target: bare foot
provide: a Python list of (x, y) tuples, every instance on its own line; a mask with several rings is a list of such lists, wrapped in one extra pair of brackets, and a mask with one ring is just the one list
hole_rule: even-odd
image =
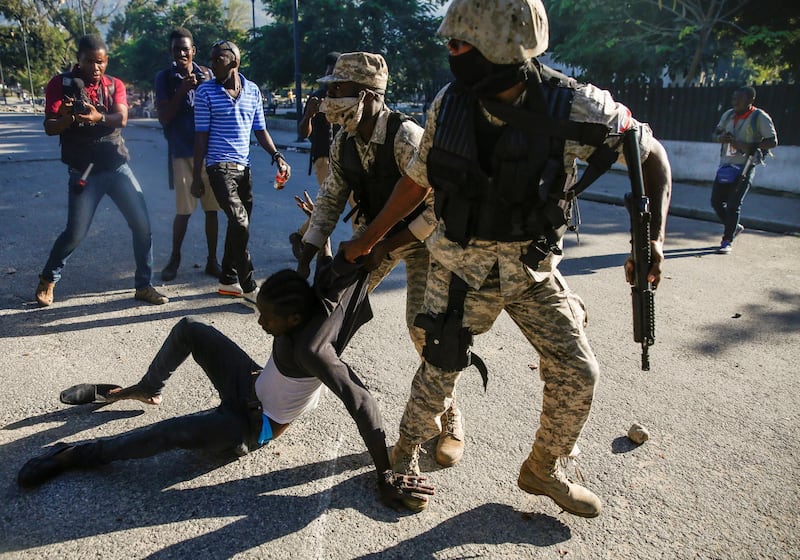
[(152, 405), (159, 405), (162, 401), (162, 396), (152, 394), (137, 384), (126, 388), (113, 389), (108, 393), (107, 402), (113, 402), (121, 400), (135, 400)]

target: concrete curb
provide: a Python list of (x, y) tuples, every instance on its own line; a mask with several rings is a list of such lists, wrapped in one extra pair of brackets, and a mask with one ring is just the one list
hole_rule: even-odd
[[(799, 235), (797, 225), (786, 222), (750, 218), (743, 215), (739, 222), (746, 228), (788, 235)], [(682, 217), (716, 223), (720, 222), (713, 210), (708, 210), (672, 204), (669, 210), (669, 216)], [(591, 187), (580, 196), (580, 200), (609, 204), (619, 206), (624, 206), (624, 201), (618, 196), (600, 192), (591, 192)]]

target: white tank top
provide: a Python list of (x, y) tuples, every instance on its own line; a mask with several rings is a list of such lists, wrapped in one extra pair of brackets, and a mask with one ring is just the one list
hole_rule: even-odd
[(279, 424), (288, 424), (306, 412), (316, 408), (325, 387), (317, 377), (301, 378), (295, 378), (284, 376), (277, 368), (271, 355), (269, 360), (256, 380), (255, 385), (255, 392), (262, 405), (263, 413)]

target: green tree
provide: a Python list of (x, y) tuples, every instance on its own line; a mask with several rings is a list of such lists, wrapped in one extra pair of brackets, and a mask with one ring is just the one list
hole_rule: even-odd
[(231, 40), (242, 46), (245, 42), (246, 9), (242, 0), (232, 0), (225, 5), (221, 0), (190, 0), (185, 3), (177, 4), (164, 0), (130, 0), (123, 14), (117, 16), (111, 22), (107, 38), (113, 57), (112, 73), (142, 89), (151, 89), (155, 74), (172, 60), (168, 50), (169, 31), (178, 26), (186, 27), (192, 32), (197, 50), (196, 58), (199, 63), (204, 63), (214, 42), (222, 38)]
[(735, 36), (745, 32), (737, 22), (737, 17), (750, 0), (633, 0), (623, 3), (614, 3), (597, 0), (545, 0), (554, 32), (551, 41), (552, 52), (558, 61), (585, 68), (587, 79), (606, 83), (615, 79), (658, 79), (666, 68), (672, 80), (691, 84), (713, 70), (721, 59), (729, 57), (736, 47)]
[[(303, 0), (299, 2), (300, 60), (303, 81), (310, 84), (321, 75), (325, 53), (332, 51), (349, 52), (362, 50), (383, 54), (389, 67), (391, 96), (395, 99), (420, 93), (420, 88), (446, 65), (446, 53), (435, 33), (441, 18), (435, 17), (435, 10), (445, 2), (441, 0)], [(278, 89), (294, 83), (293, 33), (292, 0), (265, 0), (266, 11), (275, 19), (273, 23), (259, 29), (250, 49), (252, 65), (249, 71), (252, 79)]]
[(0, 4), (0, 14), (6, 21), (5, 25), (0, 25), (0, 50), (4, 71), (4, 77), (7, 83), (20, 83), (25, 89), (29, 89), (29, 80), (27, 63), (25, 55), (25, 42), (27, 45), (35, 93), (39, 93), (51, 76), (68, 67), (70, 60), (74, 58), (68, 45), (68, 34), (58, 22), (60, 16), (58, 6), (50, 3), (27, 0), (9, 0)]
[(800, 82), (800, 7), (800, 3), (780, 0), (761, 0), (748, 4), (737, 17), (737, 24), (747, 32), (736, 38), (744, 54), (752, 59), (762, 70), (760, 77), (764, 79), (776, 79), (787, 81)]

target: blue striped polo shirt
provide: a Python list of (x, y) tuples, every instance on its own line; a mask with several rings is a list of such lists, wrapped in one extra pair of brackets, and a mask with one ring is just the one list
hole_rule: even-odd
[(252, 130), (266, 130), (261, 91), (256, 84), (245, 79), (243, 75), (239, 74), (242, 88), (238, 98), (234, 99), (228, 94), (223, 85), (215, 79), (203, 83), (196, 89), (194, 115), (196, 132), (209, 132), (209, 138), (205, 165), (210, 166), (217, 163), (230, 162), (249, 166), (250, 134)]

